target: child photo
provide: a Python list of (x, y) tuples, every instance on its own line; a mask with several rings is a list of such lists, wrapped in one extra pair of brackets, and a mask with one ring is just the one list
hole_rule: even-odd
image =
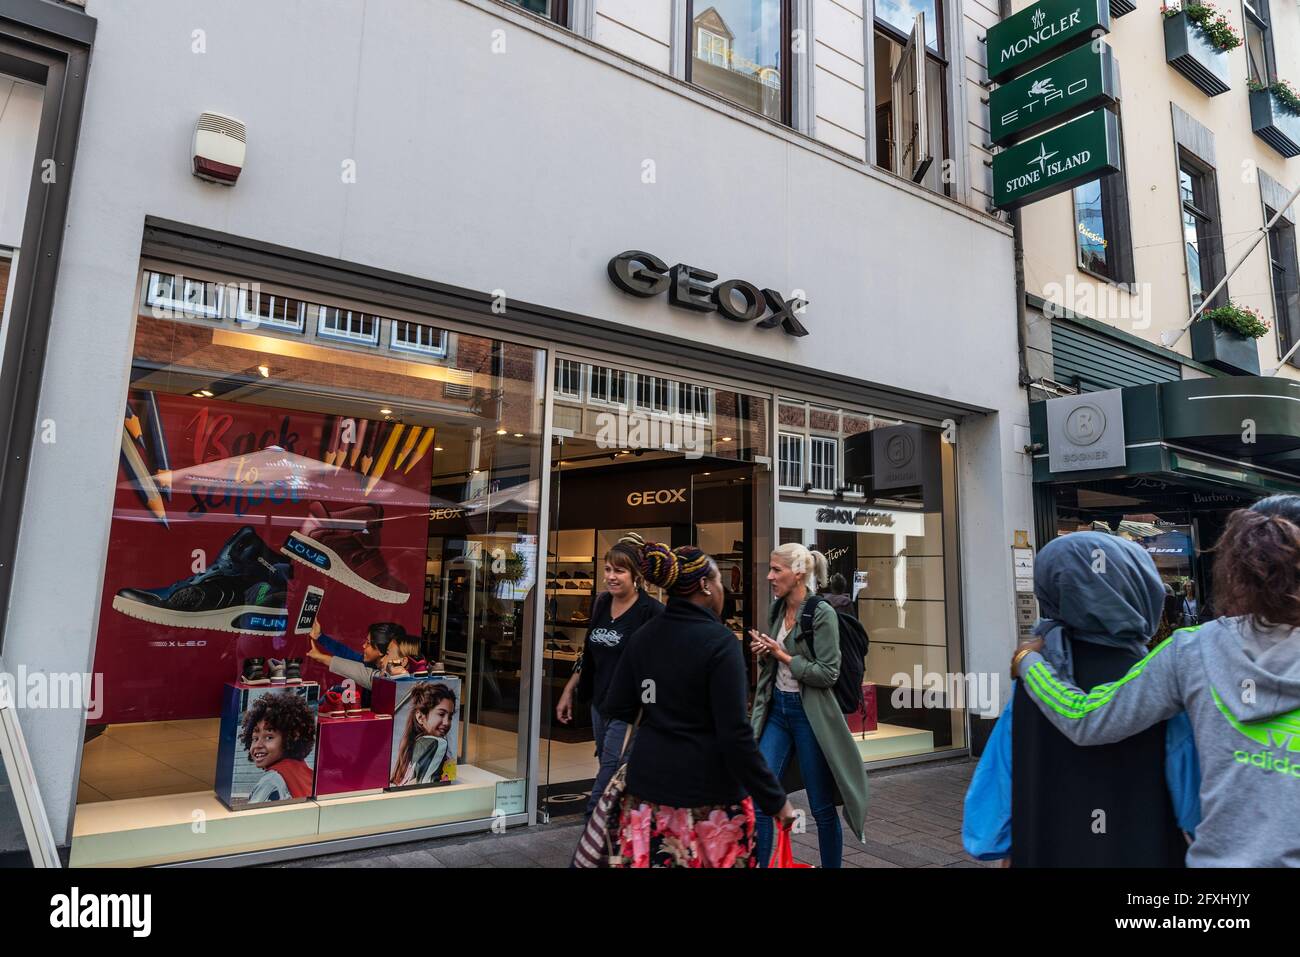
[[(244, 753), (235, 755), (235, 800), (244, 806), (311, 798), (314, 782), (313, 760), (316, 741), (316, 720), (305, 689), (268, 690), (255, 697), (250, 696), (248, 707), (242, 718), (239, 743)], [(248, 789), (246, 798), (241, 801), (237, 796), (244, 788)]]
[(415, 683), (395, 714), (395, 727), (402, 730), (395, 736), (390, 779), (390, 787), (410, 787), (454, 783), (457, 774), (456, 763), (458, 736), (456, 714), (459, 697), (460, 683), (457, 678), (439, 678), (431, 681)]

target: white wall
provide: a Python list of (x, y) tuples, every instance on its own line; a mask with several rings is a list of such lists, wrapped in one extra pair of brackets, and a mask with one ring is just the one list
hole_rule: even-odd
[[(141, 229), (150, 214), (373, 266), (627, 323), (712, 346), (747, 351), (993, 410), (960, 430), (963, 557), (971, 667), (1004, 669), (1012, 645), (1010, 529), (1029, 527), (1028, 486), (1007, 453), (1012, 422), (1025, 421), (1023, 397), (1017, 386), (1011, 240), (1007, 230), (956, 205), (824, 154), (821, 149), (645, 78), (622, 60), (556, 34), (485, 0), (319, 0), (311, 6), (239, 0), (201, 7), (171, 0), (90, 1), (99, 26), (39, 414), (58, 422), (58, 443), (35, 446), (4, 660), (70, 672), (89, 668), (119, 449), (121, 400), (127, 386)], [(619, 293), (604, 274), (609, 256), (631, 247), (810, 297), (806, 339), (729, 325)], [(68, 822), (82, 723), (77, 713), (32, 711), (22, 716), (56, 833)], [(248, 167), (234, 189), (204, 184), (190, 175), (188, 151), (195, 119), (206, 109), (232, 114), (248, 124)], [(207, 53), (191, 52), (191, 30), (206, 29)], [(505, 28), (509, 53), (493, 54), (492, 31)], [(356, 161), (356, 183), (341, 182), (341, 163)], [(655, 159), (655, 182), (643, 179), (644, 159)], [(285, 56), (285, 37), (304, 55)]]
[(596, 0), (594, 32), (593, 39), (598, 43), (665, 73), (672, 72), (670, 57), (673, 5), (672, 0)]
[(859, 159), (866, 159), (866, 60), (864, 42), (863, 0), (813, 0), (813, 76), (814, 134), (816, 138)]

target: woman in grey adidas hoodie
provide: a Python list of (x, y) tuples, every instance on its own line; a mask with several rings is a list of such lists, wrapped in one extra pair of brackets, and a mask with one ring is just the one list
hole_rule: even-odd
[(1122, 678), (1086, 692), (1061, 679), (1041, 654), (1041, 638), (1021, 646), (1012, 661), (1012, 674), (1023, 678), (1028, 695), (1050, 722), (1078, 745), (1101, 745), (1124, 739), (1185, 709), (1191, 721), (1202, 768), (1201, 801), (1203, 817), (1187, 856), (1188, 866), (1300, 866), (1300, 674), (1300, 496), (1275, 496), (1233, 514), (1217, 547), (1214, 574), (1217, 605), (1226, 615), (1203, 625), (1175, 632)]

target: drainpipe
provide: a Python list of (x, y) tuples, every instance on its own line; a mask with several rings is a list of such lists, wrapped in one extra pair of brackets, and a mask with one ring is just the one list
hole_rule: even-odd
[[(1019, 386), (1028, 387), (1033, 381), (1029, 373), (1027, 352), (1028, 328), (1021, 209), (1010, 211), (1009, 221), (1013, 231), (1013, 244), (1017, 335), (1019, 374)], [(1012, 15), (1011, 0), (999, 0), (999, 16), (1003, 20)]]

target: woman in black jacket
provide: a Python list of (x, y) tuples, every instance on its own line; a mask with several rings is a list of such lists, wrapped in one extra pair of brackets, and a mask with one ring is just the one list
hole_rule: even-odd
[(787, 828), (794, 818), (793, 808), (759, 752), (747, 719), (747, 680), (741, 643), (719, 618), (724, 598), (721, 577), (713, 559), (695, 547), (645, 546), (642, 569), (645, 579), (669, 593), (666, 610), (629, 637), (605, 698), (604, 715), (610, 720), (641, 721), (628, 763), (625, 794), (619, 810), (618, 839), (621, 867), (755, 867), (755, 804), (761, 813), (777, 817)]

